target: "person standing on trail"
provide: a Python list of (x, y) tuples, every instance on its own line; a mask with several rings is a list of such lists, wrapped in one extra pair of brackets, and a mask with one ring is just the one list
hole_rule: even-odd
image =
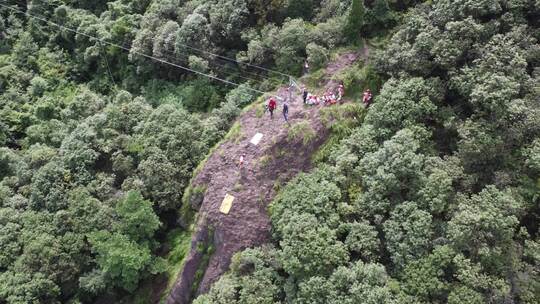
[(242, 169), (244, 164), (245, 158), (245, 153), (243, 153), (240, 157), (239, 161), (238, 162), (238, 166), (241, 171)]
[(271, 119), (273, 119), (273, 113), (277, 106), (277, 104), (276, 100), (272, 97), (269, 101), (268, 105), (268, 109), (270, 113)]
[(345, 93), (344, 85), (342, 81), (341, 81), (338, 87), (338, 99), (337, 97), (338, 102), (341, 102), (343, 97)]
[(243, 177), (245, 172), (244, 168), (244, 164), (246, 156), (246, 154), (244, 153), (242, 153), (239, 159), (238, 164), (239, 173), (241, 178)]
[(288, 103), (286, 100), (283, 105), (283, 115), (286, 122), (289, 123), (288, 118), (289, 108)]
[(302, 86), (302, 93), (303, 103), (306, 104), (307, 102), (308, 92), (305, 86)]
[(367, 108), (370, 105), (372, 97), (372, 93), (371, 93), (370, 89), (367, 89), (363, 94), (363, 102)]
[(308, 74), (309, 72), (309, 64), (307, 60), (305, 60), (304, 65), (304, 74)]

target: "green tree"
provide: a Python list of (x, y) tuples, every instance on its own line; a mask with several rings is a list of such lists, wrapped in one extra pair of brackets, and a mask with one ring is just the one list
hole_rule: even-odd
[(451, 304), (465, 303), (470, 304), (478, 304), (485, 303), (485, 300), (482, 294), (469, 288), (464, 286), (460, 286), (452, 290), (448, 296), (448, 303)]
[(308, 214), (312, 215), (321, 223), (327, 225), (335, 230), (339, 224), (339, 216), (336, 211), (337, 204), (341, 198), (341, 194), (339, 188), (333, 181), (335, 172), (328, 168), (323, 167), (309, 174), (300, 174), (288, 187), (287, 186), (271, 205), (271, 218), (277, 234), (280, 238), (287, 235), (281, 231), (283, 226), (287, 225), (292, 216)]
[(315, 276), (299, 284), (297, 303), (303, 303), (332, 304), (345, 303), (349, 304), (356, 303), (393, 303), (394, 299), (389, 283), (389, 277), (386, 272), (384, 266), (377, 264), (365, 264), (362, 262), (357, 262), (347, 267), (345, 266), (338, 267), (327, 280), (319, 276)]
[(156, 261), (154, 260), (148, 247), (140, 245), (126, 236), (118, 233), (111, 233), (104, 231), (92, 233), (89, 237), (89, 241), (96, 256), (96, 262), (105, 276), (109, 285), (120, 287), (131, 292), (136, 288), (140, 279), (152, 273), (156, 274)]
[(321, 46), (314, 43), (311, 43), (306, 46), (306, 50), (308, 57), (307, 59), (313, 69), (318, 69), (320, 68), (328, 61), (329, 57), (328, 50)]
[(208, 13), (209, 15), (209, 26), (210, 32), (215, 41), (222, 45), (237, 45), (238, 40), (243, 29), (248, 25), (249, 17), (249, 11), (247, 5), (247, 1), (241, 0), (218, 0), (215, 4), (211, 6)]
[(387, 28), (391, 28), (394, 24), (394, 17), (392, 12), (389, 6), (388, 0), (374, 0), (371, 6), (371, 9), (366, 13), (364, 18), (365, 22), (364, 26), (362, 28), (362, 34), (368, 36), (372, 36), (378, 33)]
[(531, 146), (531, 147), (528, 148), (526, 152), (527, 156), (527, 160), (526, 162), (529, 167), (539, 172), (540, 172), (540, 139), (536, 139)]
[(185, 19), (182, 24), (178, 32), (176, 40), (175, 48), (177, 53), (182, 54), (182, 53), (191, 52), (190, 49), (184, 46), (187, 45), (198, 48), (203, 49), (209, 49), (211, 44), (209, 40), (210, 37), (209, 32), (210, 32), (209, 23), (208, 19), (204, 15), (194, 12)]
[(12, 51), (12, 55), (15, 66), (16, 65), (23, 68), (31, 68), (35, 67), (36, 59), (35, 55), (37, 52), (39, 47), (34, 40), (31, 34), (27, 32), (22, 33), (19, 39), (14, 46)]
[(231, 303), (274, 303), (283, 300), (283, 286), (285, 279), (281, 274), (281, 264), (279, 255), (279, 251), (271, 246), (262, 246), (264, 247), (253, 249), (248, 249), (235, 255), (232, 259), (231, 264), (231, 273), (223, 275), (212, 287), (208, 293), (197, 298), (194, 303), (222, 304)]
[(175, 50), (175, 40), (178, 33), (180, 27), (177, 22), (169, 21), (161, 27), (156, 35), (154, 39), (153, 48), (153, 55), (159, 58), (163, 58), (167, 59), (171, 57)]
[(347, 23), (344, 30), (344, 34), (350, 42), (354, 43), (358, 43), (360, 40), (360, 35), (362, 27), (365, 23), (364, 19), (366, 14), (363, 0), (352, 0), (352, 5), (348, 16)]
[(247, 85), (240, 85), (240, 86), (232, 90), (226, 95), (225, 99), (229, 102), (234, 104), (241, 108), (246, 106), (250, 104), (255, 100), (256, 96), (253, 91), (251, 91)]
[(291, 216), (289, 221), (281, 230), (283, 234), (282, 238), (279, 243), (282, 249), (283, 261), (283, 268), (288, 273), (299, 279), (305, 279), (315, 275), (322, 275), (329, 274), (336, 267), (344, 264), (348, 262), (348, 253), (344, 244), (337, 239), (336, 231), (317, 221), (316, 217), (310, 214), (299, 214)]
[(501, 272), (509, 261), (506, 252), (511, 248), (512, 240), (515, 234), (515, 230), (519, 222), (517, 217), (522, 211), (522, 204), (520, 198), (509, 190), (501, 191), (492, 186), (489, 186), (480, 193), (469, 198), (461, 197), (458, 210), (453, 216), (448, 225), (448, 237), (457, 249), (468, 253), (473, 259), (484, 261), (495, 272)]
[(314, 10), (314, 1), (312, 0), (287, 0), (287, 12), (289, 17), (296, 18), (302, 18), (305, 20), (310, 20)]
[(432, 216), (427, 212), (419, 209), (415, 202), (406, 202), (399, 205), (393, 210), (389, 219), (383, 224), (385, 235), (387, 251), (389, 251), (394, 264), (398, 268), (425, 255), (429, 250), (431, 246), (433, 234), (432, 221)]
[(379, 253), (380, 246), (381, 246), (379, 237), (375, 227), (369, 224), (369, 222), (364, 221), (362, 222), (355, 222), (344, 224), (342, 229), (347, 230), (347, 235), (344, 242), (350, 252), (360, 255), (364, 260), (377, 260)]
[(0, 274), (0, 298), (4, 299), (9, 303), (19, 304), (26, 303), (53, 302), (60, 294), (60, 288), (49, 279), (43, 273), (23, 272), (6, 271), (1, 273)]
[(377, 223), (381, 223), (388, 215), (394, 205), (412, 199), (421, 184), (426, 158), (420, 151), (421, 147), (427, 138), (425, 133), (421, 130), (403, 129), (396, 134), (392, 139), (387, 141), (376, 151), (365, 155), (360, 161), (357, 171), (360, 175), (362, 182), (363, 194), (356, 199), (358, 204), (360, 204), (360, 212), (368, 218), (373, 220)]
[(158, 217), (155, 214), (152, 208), (152, 202), (145, 200), (139, 192), (129, 191), (122, 200), (119, 201), (115, 208), (117, 214), (119, 218), (119, 231), (139, 243), (143, 241), (147, 241), (152, 239), (154, 234), (161, 224)]
[(447, 280), (448, 275), (452, 270), (452, 264), (455, 253), (449, 246), (441, 246), (435, 248), (432, 253), (421, 258), (408, 263), (402, 272), (403, 284), (403, 290), (407, 293), (418, 297), (427, 302), (444, 301), (445, 294), (452, 289), (450, 284)]

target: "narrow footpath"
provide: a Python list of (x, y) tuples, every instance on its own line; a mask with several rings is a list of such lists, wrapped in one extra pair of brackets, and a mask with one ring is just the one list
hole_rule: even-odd
[[(268, 205), (273, 199), (278, 188), (301, 172), (310, 171), (312, 155), (327, 139), (329, 132), (319, 118), (319, 111), (322, 106), (304, 106), (301, 97), (297, 94), (289, 104), (289, 127), (282, 116), (282, 103), (278, 101), (278, 107), (274, 114), (274, 119), (270, 119), (268, 112), (261, 116), (261, 109), (254, 108), (239, 116), (240, 134), (221, 144), (211, 155), (203, 168), (195, 178), (192, 186), (205, 188), (204, 198), (200, 207), (190, 250), (182, 270), (167, 300), (167, 304), (188, 304), (197, 295), (207, 292), (212, 284), (228, 269), (231, 258), (235, 253), (248, 248), (258, 246), (270, 241), (271, 224), (267, 209)], [(322, 88), (336, 85), (330, 77), (365, 56), (347, 52), (330, 64), (325, 72), (325, 84)], [(298, 124), (303, 125), (309, 124), (315, 136), (311, 142), (305, 144), (302, 138), (290, 139), (289, 130)], [(226, 194), (235, 197), (228, 215), (219, 211)], [(250, 142), (258, 132), (264, 136), (256, 146)], [(285, 99), (287, 88), (281, 88), (274, 95)], [(238, 166), (239, 157), (245, 153), (244, 165), (241, 173)]]

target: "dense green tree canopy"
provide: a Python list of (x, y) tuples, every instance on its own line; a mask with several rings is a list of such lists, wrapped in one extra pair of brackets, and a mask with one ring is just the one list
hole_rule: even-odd
[[(22, 2), (7, 0), (0, 9), (0, 303), (92, 303), (105, 294), (117, 299), (134, 291), (142, 280), (168, 267), (157, 255), (169, 250), (163, 243), (165, 234), (180, 223), (186, 228), (190, 223), (179, 220), (183, 194), (196, 167), (211, 149), (226, 133), (242, 107), (249, 105), (258, 97), (253, 88), (266, 92), (289, 79), (242, 63), (261, 65), (265, 68), (298, 74), (305, 59), (321, 68), (330, 57), (330, 49), (344, 45), (343, 28), (350, 1), (154, 0), (76, 1), (66, 0)], [(319, 246), (332, 245), (343, 253), (329, 265), (323, 257), (313, 263), (314, 269), (331, 269), (330, 265), (338, 265), (346, 254), (345, 246), (335, 233), (335, 219), (332, 227), (319, 229), (329, 233)], [(148, 55), (235, 83), (240, 86), (229, 86), (152, 59)], [(298, 260), (311, 259), (294, 240), (290, 239), (290, 250), (298, 255)], [(245, 295), (263, 287), (256, 284), (246, 288)], [(340, 199), (337, 187), (328, 199)], [(301, 265), (289, 264), (289, 268), (304, 271)], [(320, 231), (307, 227), (316, 237)], [(282, 280), (275, 279), (274, 286), (281, 286)]]
[[(181, 224), (182, 197), (195, 168), (224, 135), (242, 108), (258, 98), (250, 88), (266, 91), (287, 80), (280, 75), (253, 68), (253, 64), (298, 76), (306, 59), (314, 70), (324, 66), (338, 47), (364, 44), (370, 49), (369, 66), (352, 66), (347, 73), (362, 78), (350, 88), (352, 93), (369, 86), (377, 93), (363, 120), (345, 128), (317, 168), (292, 180), (276, 197), (269, 210), (273, 228), (273, 244), (240, 252), (232, 259), (231, 268), (198, 303), (540, 303), (539, 211), (540, 187), (540, 23), (540, 2), (536, 0), (364, 0), (262, 0), (211, 0), (19, 1), (7, 0), (0, 6), (0, 303), (94, 303), (105, 294), (115, 299), (133, 292), (143, 280), (166, 270), (168, 265), (159, 255), (168, 249), (163, 245), (165, 233)], [(147, 57), (154, 57), (239, 84), (234, 88)], [(17, 12), (17, 10), (52, 21), (59, 27)]]
[[(538, 1), (449, 1), (441, 0), (422, 3), (415, 1), (354, 1), (343, 29), (351, 40), (372, 35), (402, 18), (403, 24), (397, 27), (381, 51), (373, 56), (375, 69), (385, 82), (362, 123), (334, 148), (328, 160), (312, 172), (298, 177), (288, 184), (275, 199), (270, 208), (278, 260), (272, 268), (277, 270), (283, 282), (279, 299), (273, 302), (308, 303), (537, 303), (540, 299), (540, 282), (538, 258), (540, 179), (539, 150), (540, 66), (540, 6)], [(235, 290), (245, 290), (244, 280), (265, 282), (232, 267), (225, 282)], [(202, 303), (222, 303), (214, 299), (224, 294), (219, 281)], [(403, 17), (395, 11), (413, 4), (417, 4)], [(228, 293), (230, 301), (239, 301), (238, 294)], [(325, 1), (330, 7), (339, 8), (335, 2)], [(321, 9), (319, 18), (324, 18), (326, 12)]]

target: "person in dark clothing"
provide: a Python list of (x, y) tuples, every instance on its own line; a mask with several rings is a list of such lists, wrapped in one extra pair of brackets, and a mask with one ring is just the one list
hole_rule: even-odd
[(287, 123), (289, 122), (288, 119), (288, 115), (289, 109), (288, 102), (284, 102), (283, 107), (283, 114), (284, 118)]
[(308, 92), (305, 86), (303, 86), (302, 89), (302, 95), (304, 104), (308, 103), (307, 102)]
[(276, 100), (273, 98), (272, 97), (269, 101), (268, 105), (268, 109), (270, 113), (271, 119), (273, 119), (273, 113), (277, 106)]

